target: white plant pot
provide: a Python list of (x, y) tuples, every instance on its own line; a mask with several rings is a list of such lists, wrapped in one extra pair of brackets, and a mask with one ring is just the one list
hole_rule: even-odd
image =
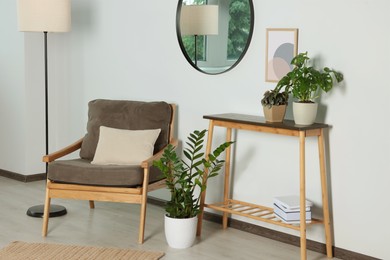
[(170, 247), (180, 249), (187, 248), (192, 246), (194, 242), (196, 237), (197, 225), (198, 218), (197, 216), (190, 218), (180, 219), (176, 218), (172, 218), (165, 215), (165, 235), (167, 242)]
[(293, 102), (293, 113), (295, 124), (300, 125), (310, 125), (314, 123), (315, 122), (317, 113), (318, 105), (317, 103), (305, 103)]

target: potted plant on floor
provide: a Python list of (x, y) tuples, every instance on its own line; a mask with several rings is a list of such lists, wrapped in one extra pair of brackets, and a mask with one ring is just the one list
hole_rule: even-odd
[(267, 90), (264, 94), (263, 98), (261, 99), (261, 103), (263, 107), (264, 116), (267, 122), (282, 122), (284, 118), (288, 101), (289, 96), (288, 92), (285, 91), (280, 93), (275, 90)]
[(217, 159), (233, 142), (226, 142), (218, 146), (212, 153), (207, 156), (202, 151), (206, 130), (200, 131), (196, 130), (188, 136), (187, 147), (183, 151), (186, 160), (181, 159), (177, 154), (174, 146), (170, 145), (165, 149), (161, 158), (153, 163), (158, 168), (166, 179), (166, 184), (171, 196), (166, 205), (165, 226), (165, 234), (168, 244), (174, 248), (186, 248), (192, 246), (196, 236), (197, 216), (200, 212), (200, 200), (201, 192), (206, 189), (206, 184), (207, 179), (218, 175), (225, 161)]
[(301, 53), (292, 59), (291, 63), (295, 66), (293, 70), (286, 75), (280, 80), (275, 88), (275, 91), (280, 92), (283, 87), (286, 92), (291, 92), (294, 98), (298, 99), (298, 101), (293, 103), (293, 114), (295, 123), (301, 125), (310, 125), (314, 122), (316, 117), (318, 104), (313, 101), (319, 96), (319, 90), (326, 92), (331, 90), (336, 82), (338, 83), (343, 80), (343, 74), (326, 67), (321, 70), (317, 70), (313, 66), (309, 66), (309, 62), (310, 58), (307, 56), (307, 52)]

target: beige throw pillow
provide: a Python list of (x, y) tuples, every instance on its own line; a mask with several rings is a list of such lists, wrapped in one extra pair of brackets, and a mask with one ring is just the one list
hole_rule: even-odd
[(99, 139), (94, 157), (91, 163), (101, 165), (139, 165), (144, 160), (152, 156), (153, 155), (154, 145), (160, 133), (161, 129), (139, 130), (126, 130), (106, 127), (104, 126), (100, 126), (100, 130)]

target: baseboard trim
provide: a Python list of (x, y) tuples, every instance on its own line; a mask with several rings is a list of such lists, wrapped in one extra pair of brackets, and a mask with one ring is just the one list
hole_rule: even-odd
[(41, 173), (29, 175), (25, 175), (9, 171), (1, 169), (0, 170), (0, 176), (15, 180), (23, 182), (30, 182), (42, 180), (46, 179), (46, 175), (45, 173)]
[[(297, 236), (266, 228), (249, 223), (234, 219), (230, 218), (228, 220), (228, 226), (235, 229), (264, 237), (288, 244), (300, 247), (300, 238)], [(381, 259), (372, 257), (355, 252), (332, 246), (334, 258), (335, 257), (346, 260), (379, 260)], [(307, 249), (326, 255), (326, 245), (322, 243), (315, 241), (311, 240), (307, 240)], [(222, 216), (217, 214), (208, 212), (204, 212), (204, 219), (215, 223), (222, 224)], [(163, 207), (167, 201), (153, 197), (148, 197), (148, 202), (155, 205)]]

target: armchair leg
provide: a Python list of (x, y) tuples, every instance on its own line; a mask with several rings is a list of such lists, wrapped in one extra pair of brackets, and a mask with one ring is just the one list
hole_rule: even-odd
[(47, 187), (46, 190), (45, 203), (44, 207), (43, 222), (42, 232), (42, 236), (45, 237), (47, 236), (48, 225), (49, 217), (50, 206), (51, 200), (49, 196), (49, 190)]
[(141, 207), (140, 217), (139, 236), (138, 243), (143, 245), (144, 239), (145, 222), (146, 216), (147, 196), (148, 191), (149, 173), (149, 168), (145, 168), (144, 171), (144, 176), (142, 192)]
[[(145, 225), (146, 207), (146, 203), (142, 202), (141, 207), (140, 221), (139, 232), (139, 237), (138, 242), (139, 244), (143, 244), (144, 240), (144, 233)], [(144, 200), (144, 198), (141, 199)]]
[(95, 207), (94, 201), (93, 200), (89, 200), (89, 203), (90, 209), (94, 209)]

